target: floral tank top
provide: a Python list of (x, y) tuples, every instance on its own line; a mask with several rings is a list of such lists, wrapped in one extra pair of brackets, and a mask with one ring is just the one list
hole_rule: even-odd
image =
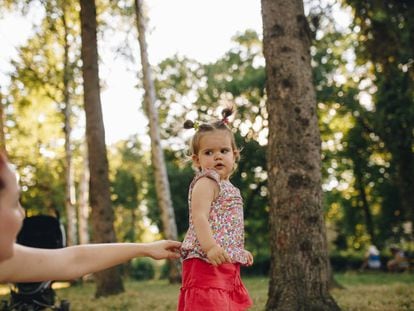
[(230, 181), (224, 180), (220, 180), (219, 174), (213, 170), (206, 170), (197, 174), (190, 185), (189, 192), (189, 227), (181, 247), (182, 259), (199, 258), (208, 261), (206, 254), (202, 249), (200, 244), (197, 238), (191, 215), (191, 196), (192, 190), (195, 184), (200, 178), (205, 177), (211, 178), (219, 184), (219, 193), (216, 199), (212, 202), (208, 220), (215, 240), (228, 254), (234, 263), (247, 264), (247, 258), (244, 251), (244, 232), (243, 209), (243, 203), (239, 189), (234, 186)]

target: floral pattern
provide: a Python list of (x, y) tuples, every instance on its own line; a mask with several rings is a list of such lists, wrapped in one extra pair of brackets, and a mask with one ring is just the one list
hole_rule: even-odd
[(234, 186), (229, 180), (220, 180), (219, 174), (213, 170), (206, 170), (197, 174), (190, 185), (189, 194), (189, 209), (190, 207), (189, 227), (181, 247), (182, 255), (182, 259), (199, 258), (207, 261), (206, 253), (202, 249), (196, 235), (191, 215), (191, 195), (193, 187), (198, 180), (203, 177), (208, 177), (214, 180), (218, 183), (220, 189), (218, 197), (212, 203), (209, 215), (209, 221), (215, 241), (227, 252), (234, 263), (247, 264), (247, 258), (244, 249), (244, 231), (243, 208), (243, 203), (239, 189)]

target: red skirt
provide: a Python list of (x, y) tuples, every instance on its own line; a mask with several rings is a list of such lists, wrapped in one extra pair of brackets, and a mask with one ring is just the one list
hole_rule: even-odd
[(198, 258), (184, 260), (183, 265), (182, 286), (180, 292), (178, 306), (178, 311), (242, 311), (247, 309), (252, 305), (252, 301), (240, 278), (240, 264), (232, 264), (228, 263), (217, 266), (214, 266)]

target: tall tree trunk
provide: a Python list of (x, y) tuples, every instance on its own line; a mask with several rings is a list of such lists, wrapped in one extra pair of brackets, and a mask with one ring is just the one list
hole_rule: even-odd
[(371, 239), (371, 243), (375, 245), (378, 245), (376, 240), (373, 221), (371, 212), (366, 193), (365, 184), (363, 178), (362, 167), (360, 167), (360, 165), (356, 163), (354, 167), (355, 181), (356, 188), (358, 189), (359, 195), (359, 202), (361, 202), (364, 214), (365, 222), (368, 234), (370, 235)]
[[(159, 130), (158, 113), (156, 106), (156, 100), (155, 89), (151, 74), (151, 69), (147, 53), (147, 47), (145, 34), (146, 32), (146, 19), (143, 10), (143, 0), (135, 0), (135, 8), (140, 49), (141, 61), (143, 73), (143, 81), (145, 93), (144, 100), (144, 105), (149, 121), (151, 145), (152, 164), (154, 168), (155, 178), (155, 182), (157, 197), (160, 209), (164, 233), (167, 239), (176, 240), (178, 235), (172, 203), (168, 178), (161, 142)], [(169, 263), (170, 268), (169, 277), (170, 282), (179, 282), (181, 279), (180, 264), (178, 260), (170, 260)]]
[(262, 0), (263, 27), (267, 82), (267, 106), (269, 117), (268, 170), (268, 183), (270, 199), (270, 230), (271, 262), (269, 292), (266, 310), (340, 310), (327, 289), (330, 278), (326, 236), (322, 206), (320, 137), (317, 120), (315, 91), (312, 82), (312, 72), (310, 62), (310, 33), (304, 11), (302, 0)]
[(69, 88), (70, 73), (69, 48), (68, 37), (69, 33), (66, 21), (66, 1), (63, 2), (62, 14), (61, 18), (64, 29), (64, 56), (63, 93), (64, 107), (63, 111), (64, 117), (65, 151), (65, 204), (67, 224), (67, 245), (73, 245), (77, 244), (77, 232), (75, 200), (75, 193), (74, 176), (72, 158), (71, 134), (72, 130), (71, 125), (71, 120), (72, 112)]
[(81, 170), (81, 174), (79, 188), (78, 216), (78, 220), (79, 244), (86, 244), (90, 242), (88, 229), (89, 209), (88, 199), (89, 187), (88, 188), (89, 180), (89, 169), (88, 158), (86, 143), (84, 145), (83, 157), (82, 155), (83, 161), (83, 169)]
[[(97, 40), (96, 33), (97, 29), (96, 16), (96, 8), (94, 0), (80, 0), (81, 8), (80, 14), (81, 24), (82, 47), (81, 51), (83, 66), (84, 100), (86, 119), (86, 131), (88, 151), (88, 159), (90, 171), (90, 203), (92, 210), (93, 241), (103, 243), (116, 241), (113, 224), (114, 220), (114, 213), (111, 205), (110, 194), (110, 186), (108, 174), (108, 164), (105, 140), (105, 136), (100, 96)], [(97, 289), (95, 295), (97, 297), (120, 293), (124, 291), (123, 283), (121, 278), (120, 271), (115, 267), (96, 274)]]

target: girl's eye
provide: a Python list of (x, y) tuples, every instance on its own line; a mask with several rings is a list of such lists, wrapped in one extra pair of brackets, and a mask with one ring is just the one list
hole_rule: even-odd
[(212, 155), (213, 154), (212, 151), (207, 151), (206, 150), (205, 155)]
[(230, 150), (228, 149), (223, 149), (220, 151), (224, 154), (228, 153)]

